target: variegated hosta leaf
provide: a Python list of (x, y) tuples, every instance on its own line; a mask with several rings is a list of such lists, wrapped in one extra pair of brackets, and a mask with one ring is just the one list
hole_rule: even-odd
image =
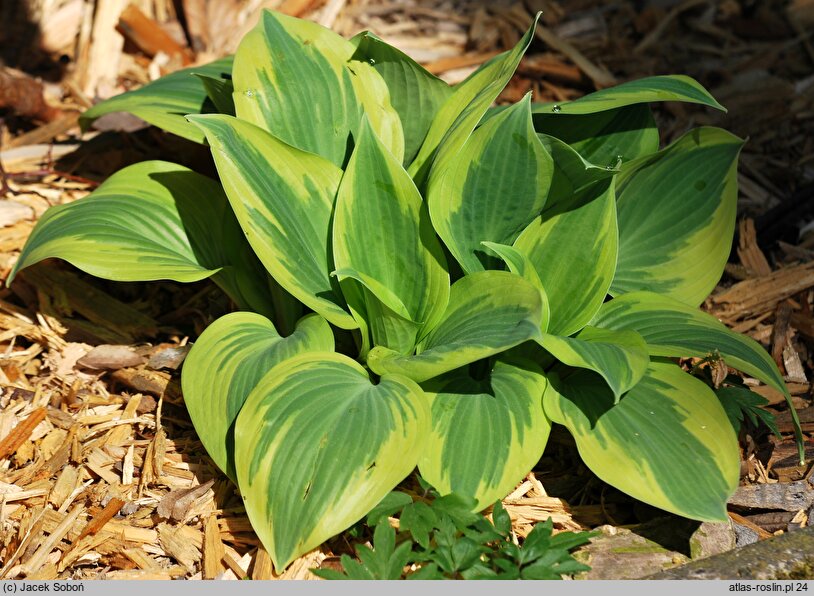
[(367, 364), (376, 374), (397, 373), (421, 382), (460, 367), (493, 355), (540, 336), (542, 304), (540, 291), (522, 278), (512, 273), (503, 271), (485, 271), (466, 276), (454, 283), (450, 291), (449, 303), (441, 321), (417, 347), (415, 356), (407, 356), (383, 347), (374, 347), (367, 356)]
[[(399, 115), (391, 105), (390, 91), (385, 81), (374, 67), (368, 62), (353, 60), (348, 63), (347, 67), (351, 74), (351, 79), (355, 92), (364, 112), (369, 125), (376, 133), (382, 146), (393, 155), (401, 166), (404, 159), (405, 142), (401, 119)], [(356, 138), (361, 134), (361, 130), (355, 129)]]
[(239, 118), (263, 128), (290, 145), (320, 155), (339, 167), (346, 161), (349, 135), (357, 126), (362, 113), (354, 92), (351, 75), (345, 66), (355, 51), (353, 45), (335, 33), (318, 24), (265, 10), (257, 26), (243, 38), (235, 55), (233, 77), (236, 113)]
[(218, 113), (235, 116), (235, 109), (233, 95), (234, 87), (231, 79), (219, 78), (203, 73), (197, 72), (193, 74), (198, 77), (203, 84), (208, 97), (214, 105)]
[(289, 146), (262, 129), (240, 119), (223, 115), (202, 115), (189, 118), (206, 133), (220, 178), (235, 214), (256, 254), (277, 282), (288, 292), (338, 327), (350, 329), (358, 326), (347, 311), (337, 282), (329, 276), (333, 268), (328, 247), (331, 214), (342, 171), (325, 159)]
[(615, 401), (639, 382), (647, 369), (650, 361), (646, 345), (641, 335), (632, 330), (618, 331), (587, 326), (575, 338), (544, 334), (537, 342), (561, 362), (573, 367), (588, 369), (597, 373), (607, 382), (613, 393)]
[(619, 235), (619, 260), (611, 292), (615, 295), (638, 290), (649, 290), (678, 299), (692, 306), (697, 306), (708, 296), (719, 280), (730, 252), (736, 217), (737, 187), (737, 160), (743, 141), (723, 130), (714, 128), (699, 128), (688, 133), (661, 152), (633, 163), (620, 176), (617, 184)]
[(182, 381), (184, 400), (197, 433), (212, 460), (236, 483), (236, 476), (234, 458), (234, 423), (248, 395), (271, 368), (286, 359), (304, 352), (324, 352), (334, 350), (333, 334), (327, 322), (318, 315), (310, 314), (299, 321), (296, 329), (288, 338), (280, 336), (271, 321), (260, 315), (252, 313), (231, 313), (222, 317), (210, 325), (194, 344), (184, 363)]
[(511, 272), (523, 278), (539, 290), (541, 296), (542, 306), (541, 331), (546, 333), (550, 320), (550, 311), (548, 303), (548, 299), (539, 276), (533, 264), (527, 256), (512, 246), (503, 245), (490, 242), (482, 242), (483, 246), (493, 252), (505, 262)]
[(732, 367), (757, 378), (784, 394), (794, 421), (799, 444), (803, 443), (795, 409), (791, 402), (791, 396), (775, 363), (766, 351), (755, 341), (748, 337), (730, 330), (712, 316), (674, 299), (649, 292), (633, 292), (613, 299), (602, 306), (591, 324), (603, 328), (618, 330), (632, 330), (638, 332), (645, 340), (649, 353), (654, 356), (679, 357), (703, 357), (717, 353)]
[(549, 334), (566, 336), (571, 335), (587, 324), (602, 304), (613, 278), (617, 256), (617, 242), (616, 209), (613, 179), (592, 183), (576, 193), (569, 204), (562, 202), (533, 221), (520, 235), (514, 243), (514, 248), (526, 255), (534, 267), (546, 293), (550, 310)]
[(616, 167), (619, 162), (623, 163), (659, 151), (659, 134), (650, 107), (645, 104), (638, 104), (590, 114), (570, 115), (543, 113), (536, 113), (533, 118), (535, 129), (539, 132), (561, 140), (570, 146), (587, 161), (595, 164)]
[(390, 101), (390, 92), (378, 73), (367, 64), (349, 63), (356, 49), (353, 44), (318, 24), (265, 10), (259, 23), (242, 41), (235, 56), (233, 76), (235, 106), (238, 117), (261, 127), (288, 144), (323, 157), (340, 167), (347, 161), (350, 137), (356, 135), (362, 114), (366, 113), (372, 124), (389, 149), (401, 160), (403, 155), (404, 141), (400, 120)]
[(237, 419), (235, 436), (237, 473), (247, 515), (279, 572), (296, 558), (359, 520), (416, 466), (430, 427), (427, 399), (420, 387), (405, 377), (385, 375), (374, 385), (363, 368), (348, 357), (334, 353), (309, 353), (285, 360), (266, 374), (249, 396)]
[(83, 130), (87, 130), (94, 120), (106, 114), (116, 112), (128, 112), (157, 127), (195, 142), (203, 142), (203, 135), (200, 130), (185, 119), (185, 115), (202, 113), (206, 108), (207, 94), (203, 81), (195, 74), (221, 79), (232, 71), (232, 57), (229, 56), (208, 64), (184, 69), (164, 76), (135, 90), (111, 98), (97, 104), (80, 115), (80, 123)]
[(358, 141), (338, 191), (333, 227), (333, 249), (337, 276), (343, 279), (343, 288), (350, 284), (360, 283), (363, 287), (360, 293), (365, 306), (359, 307), (349, 301), (371, 332), (373, 343), (404, 353), (412, 352), (417, 342), (441, 316), (449, 298), (449, 279), (441, 246), (434, 232), (425, 206), (412, 180), (396, 158), (386, 150), (365, 119), (361, 128)]
[(431, 74), (407, 55), (368, 32), (363, 32), (351, 40), (357, 47), (353, 59), (369, 62), (384, 80), (389, 90), (390, 100), (402, 123), (405, 147), (403, 164), (407, 165), (413, 161), (426, 135), (435, 114), (440, 106), (452, 94), (452, 89), (447, 83)]
[(618, 173), (619, 164), (615, 163), (611, 166), (597, 165), (588, 161), (573, 148), (560, 139), (544, 134), (538, 134), (539, 138), (543, 145), (553, 158), (554, 168), (548, 199), (545, 207), (546, 211), (558, 212), (566, 209), (568, 205), (575, 201), (580, 190), (596, 182), (608, 180)]
[(709, 387), (671, 363), (653, 362), (640, 382), (615, 405), (613, 394), (602, 380), (593, 373), (580, 370), (561, 380), (551, 377), (544, 399), (545, 412), (555, 422), (565, 425), (574, 437), (582, 459), (599, 478), (628, 494), (649, 504), (682, 516), (704, 521), (723, 521), (727, 519), (726, 502), (738, 485), (740, 462), (737, 438), (718, 399)]
[[(513, 49), (497, 56), (486, 63), (464, 81), (456, 86), (450, 96), (439, 108), (430, 126), (426, 137), (417, 156), (410, 166), (409, 171), (420, 187), (424, 186), (431, 169), (444, 170), (444, 160), (452, 158), (457, 154), (488, 109), (512, 77), (522, 57), (532, 40), (540, 13), (538, 13), (529, 29)], [(433, 162), (439, 162), (436, 167)]]
[(572, 101), (557, 103), (538, 104), (534, 106), (534, 113), (549, 113), (565, 115), (574, 114), (589, 114), (642, 103), (676, 101), (701, 104), (724, 111), (726, 111), (709, 93), (705, 88), (692, 78), (684, 75), (660, 75), (627, 82), (613, 87), (602, 89)]
[(431, 403), (432, 430), (418, 465), (421, 476), (442, 494), (453, 493), (475, 498), (479, 510), (506, 496), (540, 459), (547, 441), (551, 424), (543, 412), (542, 397), (547, 382), (541, 368), (529, 361), (514, 361), (500, 356), (494, 364), (488, 377), (482, 380), (473, 379), (465, 367), (428, 382), (423, 386)]
[(145, 161), (116, 172), (89, 196), (78, 201), (53, 207), (44, 214), (35, 227), (8, 278), (9, 285), (18, 271), (47, 258), (60, 258), (95, 276), (116, 281), (146, 281), (166, 279), (182, 282), (192, 282), (211, 277), (240, 307), (271, 314), (272, 310), (266, 275), (244, 238), (220, 186), (213, 180), (179, 165), (160, 161)]
[(499, 261), (484, 251), (481, 241), (510, 245), (524, 228), (542, 211), (552, 178), (553, 166), (552, 159), (539, 140), (532, 125), (530, 109), (530, 94), (524, 99), (477, 129), (443, 172), (432, 178), (427, 191), (427, 200), (435, 229), (466, 273), (495, 268)]

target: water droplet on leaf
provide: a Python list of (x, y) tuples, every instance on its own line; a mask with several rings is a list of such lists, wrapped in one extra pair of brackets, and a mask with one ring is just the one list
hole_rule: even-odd
[(555, 104), (552, 108), (552, 112), (557, 113), (561, 112), (561, 106), (557, 104)]
[(376, 63), (375, 59), (371, 58), (368, 61), (370, 65), (375, 65)]
[(706, 182), (702, 180), (699, 180), (695, 182), (694, 187), (696, 190), (700, 191), (704, 190), (706, 186)]
[(251, 89), (247, 89), (244, 93), (245, 97), (250, 98), (252, 98), (254, 95), (254, 91)]

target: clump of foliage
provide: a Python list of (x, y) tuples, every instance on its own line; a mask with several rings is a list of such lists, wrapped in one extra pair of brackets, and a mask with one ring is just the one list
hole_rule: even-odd
[[(431, 501), (417, 500), (402, 492), (392, 492), (367, 517), (367, 524), (375, 528), (371, 547), (360, 545), (356, 548), (358, 561), (346, 554), (341, 557), (342, 571), (318, 569), (313, 572), (326, 579), (374, 580), (417, 579), (437, 580), (444, 579), (554, 579), (591, 569), (573, 558), (570, 551), (588, 542), (593, 533), (583, 532), (564, 532), (552, 536), (553, 524), (550, 518), (536, 525), (520, 545), (513, 538), (510, 517), (499, 500), (495, 503), (492, 514), (493, 522), (472, 511), (476, 504), (473, 500), (453, 494), (441, 496), (433, 492)], [(389, 524), (388, 515), (398, 518), (398, 532)]]
[(738, 483), (739, 457), (735, 432), (713, 391), (670, 359), (719, 353), (731, 365), (788, 394), (774, 362), (759, 345), (697, 309), (721, 276), (735, 228), (737, 159), (743, 141), (718, 128), (698, 127), (662, 149), (648, 102), (685, 101), (722, 109), (703, 87), (686, 76), (660, 76), (634, 81), (561, 104), (534, 104), (528, 96), (511, 107), (491, 107), (532, 41), (535, 23), (513, 49), (492, 59), (461, 83), (451, 87), (369, 32), (347, 40), (315, 24), (267, 11), (230, 58), (170, 75), (136, 91), (103, 102), (82, 115), (85, 125), (106, 112), (128, 111), (177, 135), (210, 145), (219, 181), (170, 162), (148, 161), (120, 170), (84, 200), (51, 208), (37, 224), (11, 275), (47, 257), (59, 257), (98, 277), (123, 281), (212, 279), (240, 309), (213, 322), (195, 343), (182, 370), (182, 388), (192, 421), (211, 457), (240, 488), (249, 517), (278, 570), (363, 517), (415, 468), (442, 494), (466, 494), (480, 510), (506, 494), (540, 459), (553, 422), (568, 427), (587, 466), (606, 482), (654, 506), (698, 520), (725, 520), (725, 502)]

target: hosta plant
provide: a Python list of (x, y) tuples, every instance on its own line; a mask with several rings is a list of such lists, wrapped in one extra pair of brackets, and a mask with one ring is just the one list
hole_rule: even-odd
[(722, 109), (703, 87), (686, 76), (658, 76), (607, 88), (572, 102), (536, 105), (528, 96), (513, 106), (492, 107), (533, 38), (534, 23), (515, 48), (490, 60), (457, 86), (449, 86), (369, 32), (347, 40), (313, 23), (267, 12), (230, 58), (170, 75), (136, 91), (105, 101), (83, 114), (85, 124), (106, 112), (128, 111), (179, 136), (210, 145), (219, 181), (170, 162), (147, 161), (119, 170), (86, 199), (52, 208), (40, 219), (11, 274), (51, 256), (105, 279), (198, 281), (210, 277), (233, 301), (238, 311), (214, 321), (196, 341), (182, 370), (182, 390), (195, 428), (213, 460), (239, 486), (249, 518), (278, 569), (361, 518), (414, 469), (441, 492), (472, 497), (480, 510), (502, 497), (534, 466), (543, 452), (552, 422), (568, 427), (585, 462), (600, 478), (646, 503), (697, 520), (724, 520), (726, 502), (738, 482), (739, 456), (735, 432), (712, 388), (680, 367), (677, 358), (719, 355), (731, 366), (788, 394), (777, 368), (764, 349), (697, 309), (719, 280), (729, 253), (736, 215), (736, 168), (742, 141), (721, 129), (698, 127), (662, 149), (649, 102), (684, 101)]

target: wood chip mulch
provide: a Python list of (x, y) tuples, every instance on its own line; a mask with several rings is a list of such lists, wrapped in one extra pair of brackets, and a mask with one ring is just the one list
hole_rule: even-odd
[[(0, 280), (5, 280), (37, 218), (50, 206), (80, 199), (116, 168), (151, 157), (194, 162), (196, 150), (133, 119), (117, 117), (82, 138), (77, 127), (78, 112), (95, 102), (187, 65), (203, 63), (231, 52), (264, 6), (316, 20), (348, 37), (367, 28), (416, 58), (449, 83), (461, 81), (483, 61), (515, 44), (537, 10), (544, 12), (536, 40), (500, 101), (515, 101), (531, 90), (536, 101), (564, 101), (625, 80), (656, 74), (685, 73), (698, 78), (730, 111), (725, 115), (681, 103), (654, 106), (664, 143), (693, 126), (716, 124), (750, 139), (741, 155), (739, 209), (742, 217), (727, 274), (704, 307), (731, 327), (763, 343), (784, 374), (807, 436), (807, 466), (797, 465), (790, 418), (781, 394), (748, 378), (745, 382), (769, 400), (784, 439), (743, 432), (742, 494), (731, 510), (732, 521), (762, 539), (808, 524), (813, 511), (787, 499), (787, 485), (812, 479), (814, 420), (811, 378), (814, 362), (814, 1), (659, 0), (479, 2), (472, 0), (137, 0), (57, 0), (47, 3), (25, 0), (0, 4), (0, 81), (13, 82), (16, 93), (0, 94)], [(313, 578), (309, 571), (344, 548), (331, 542), (297, 560), (282, 576), (276, 576), (246, 517), (234, 488), (207, 458), (183, 406), (176, 372), (188, 345), (212, 319), (230, 308), (223, 296), (206, 284), (112, 284), (95, 280), (61, 263), (45, 263), (25, 271), (11, 288), (0, 289), (0, 579), (107, 578)], [(561, 433), (553, 433), (545, 460), (504, 501), (520, 537), (537, 522), (552, 516), (557, 531), (636, 523), (619, 500), (577, 463), (569, 464), (574, 445)]]

